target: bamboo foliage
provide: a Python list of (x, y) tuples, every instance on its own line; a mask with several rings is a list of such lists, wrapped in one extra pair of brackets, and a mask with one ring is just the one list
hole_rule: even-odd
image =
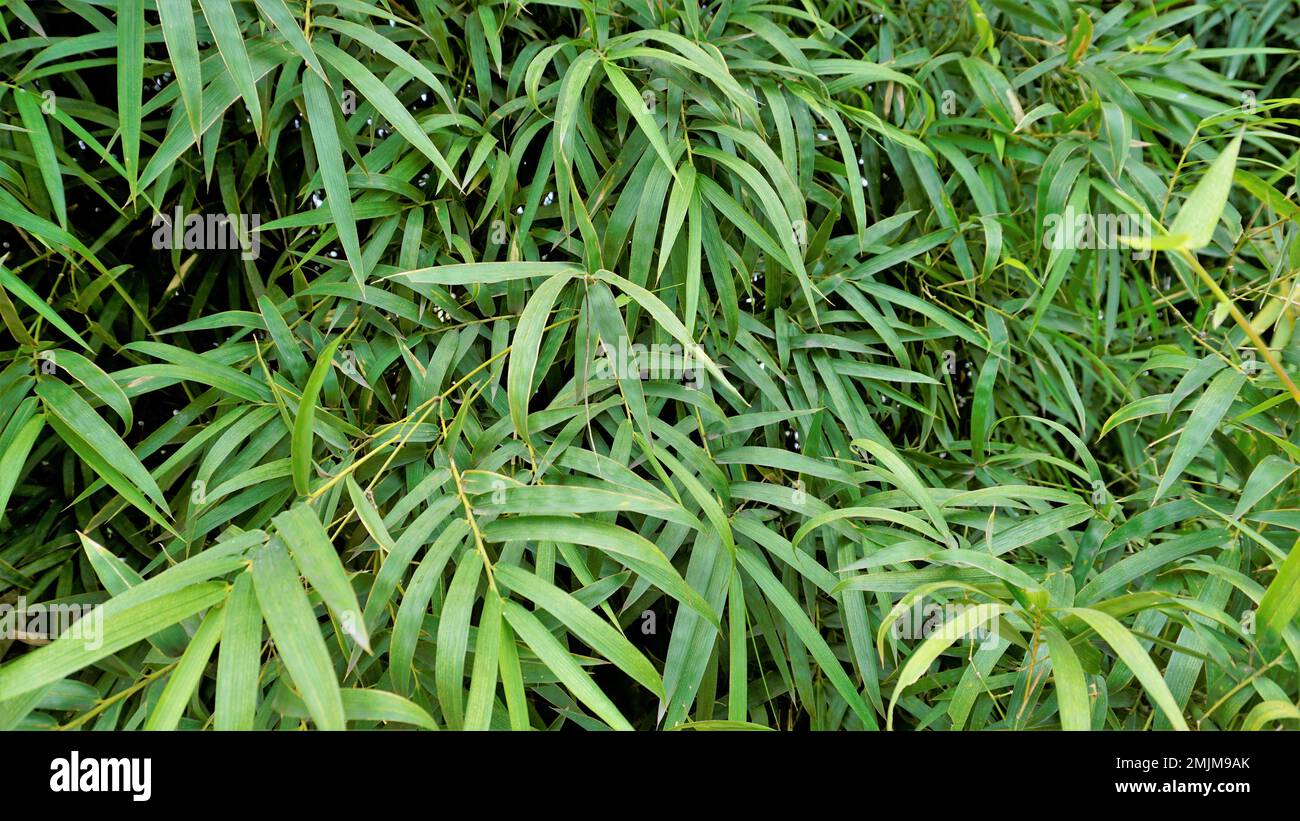
[(1300, 687), (1300, 446), (1297, 104), (1291, 89), (1300, 35), (1291, 0), (1175, 5), (1017, 0), (768, 3), (743, 0), (349, 0), (7, 0), (0, 8), (0, 520), (0, 728), (165, 729), (1256, 729), (1295, 725)]

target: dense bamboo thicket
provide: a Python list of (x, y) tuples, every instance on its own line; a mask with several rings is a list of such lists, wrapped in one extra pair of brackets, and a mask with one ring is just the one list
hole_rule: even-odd
[(1297, 77), (1300, 20), (1294, 0), (1174, 3), (1044, 0), (672, 0), (6, 0), (0, 17), (0, 728), (879, 729), (1252, 729), (1296, 726), (1300, 688), (1300, 388)]

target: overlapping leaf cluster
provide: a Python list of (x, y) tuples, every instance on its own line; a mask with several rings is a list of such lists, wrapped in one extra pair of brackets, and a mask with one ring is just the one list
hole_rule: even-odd
[[(1291, 0), (1169, 5), (1022, 0), (791, 3), (473, 0), (9, 0), (0, 9), (0, 316), (9, 335), (0, 382), (0, 604), (82, 606), (99, 629), (59, 638), (8, 623), (0, 637), (0, 727), (109, 728), (1069, 728), (1262, 728), (1300, 719), (1298, 346), (1297, 137), (1293, 88), (1300, 28)], [(1117, 215), (1153, 230), (1134, 237), (1094, 230)]]

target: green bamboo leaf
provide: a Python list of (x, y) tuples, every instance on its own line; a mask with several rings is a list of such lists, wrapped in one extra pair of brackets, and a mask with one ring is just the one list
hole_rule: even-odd
[(306, 496), (310, 490), (316, 405), (318, 396), (332, 365), (334, 355), (344, 339), (340, 335), (326, 345), (312, 369), (294, 417), (292, 437), (292, 472), (295, 489), (299, 495)]
[(612, 85), (612, 89), (629, 112), (655, 151), (675, 178), (677, 176), (676, 167), (669, 149), (664, 140), (663, 133), (648, 111), (644, 100), (621, 69), (611, 61), (602, 61), (602, 67)]
[[(290, 11), (284, 0), (254, 0), (259, 10), (288, 42), (294, 50), (319, 77), (326, 79), (325, 71), (316, 55)], [(324, 23), (318, 16), (313, 22)]]
[(116, 10), (116, 18), (118, 129), (121, 135), (123, 158), (132, 197), (135, 195), (138, 176), (141, 130), (145, 31), (144, 0), (120, 0)]
[(1077, 616), (1102, 637), (1139, 680), (1154, 704), (1160, 708), (1176, 730), (1185, 730), (1189, 729), (1163, 677), (1139, 642), (1127, 628), (1113, 617), (1101, 611), (1087, 608), (1071, 608), (1063, 612)]
[(237, 576), (225, 609), (225, 619), (218, 659), (215, 697), (214, 726), (216, 730), (252, 730), (254, 726), (260, 683), (262, 640), (262, 617), (255, 594), (253, 574), (241, 573)]
[(1045, 591), (1041, 584), (1022, 570), (996, 557), (976, 550), (952, 549), (935, 555), (935, 559), (945, 564), (973, 567), (984, 571), (1023, 592), (1034, 592), (1046, 595)]
[(350, 190), (343, 164), (343, 156), (335, 121), (335, 104), (324, 81), (314, 73), (303, 73), (302, 84), (307, 118), (325, 192), (327, 204), (352, 274), (359, 286), (366, 280)]
[(1147, 547), (1140, 551), (1124, 557), (1101, 572), (1080, 589), (1076, 595), (1076, 602), (1083, 604), (1097, 602), (1122, 589), (1132, 581), (1171, 565), (1184, 558), (1205, 550), (1221, 547), (1230, 542), (1230, 534), (1224, 528), (1212, 528), (1204, 531), (1178, 536)]
[(630, 676), (662, 699), (664, 695), (662, 679), (647, 658), (628, 641), (621, 631), (616, 630), (567, 593), (526, 571), (503, 565), (495, 569), (496, 579), (514, 591), (532, 601), (558, 619), (585, 643), (599, 652)]
[(756, 582), (770, 602), (775, 606), (817, 661), (820, 666), (830, 679), (836, 690), (868, 729), (877, 729), (878, 725), (875, 714), (863, 700), (843, 669), (839, 661), (795, 600), (770, 572), (765, 561), (748, 549), (738, 549), (737, 557), (750, 577)]
[(0, 516), (6, 511), (11, 495), (21, 476), (28, 457), (45, 423), (45, 417), (37, 413), (27, 420), (8, 443), (8, 445), (0, 455)]
[(1290, 477), (1300, 466), (1275, 455), (1269, 455), (1260, 461), (1251, 473), (1232, 514), (1233, 518), (1239, 518)]
[[(135, 341), (123, 347), (127, 350), (138, 351), (172, 364), (168, 366), (144, 366), (135, 370), (139, 374), (157, 374), (207, 384), (252, 402), (266, 402), (271, 400), (271, 394), (266, 385), (255, 378), (232, 367), (220, 363), (207, 356), (197, 354), (169, 344), (145, 341)], [(139, 381), (127, 384), (126, 390), (131, 391)]]
[(328, 606), (344, 630), (365, 652), (370, 652), (370, 643), (362, 611), (341, 560), (315, 510), (305, 503), (300, 503), (272, 519), (279, 535), (288, 548), (302, 573)]
[(461, 544), (471, 530), (465, 520), (456, 520), (449, 523), (428, 550), (412, 576), (399, 605), (389, 646), (389, 655), (394, 686), (401, 693), (409, 693), (412, 662), (428, 605), (436, 587), (440, 584), (442, 572), (453, 553)]
[[(74, 251), (82, 258), (89, 263), (101, 274), (108, 276), (109, 272), (89, 248), (76, 237), (56, 225), (29, 211), (4, 189), (0, 187), (0, 220), (11, 224), (32, 233), (44, 243), (65, 257), (72, 259), (68, 251)], [(16, 290), (7, 279), (4, 284), (9, 291)], [(51, 320), (63, 331), (66, 325)], [(9, 254), (0, 254), (0, 263)], [(66, 330), (64, 332), (82, 341), (73, 334)]]
[(1050, 625), (1043, 627), (1051, 658), (1062, 730), (1088, 730), (1091, 726), (1091, 707), (1083, 670), (1077, 655), (1065, 635)]
[(528, 714), (522, 670), (517, 653), (515, 635), (506, 621), (500, 623), (501, 635), (498, 651), (500, 677), (509, 716), (511, 730), (525, 730), (529, 727)]
[(1074, 503), (1054, 508), (1047, 512), (1029, 517), (1023, 521), (1001, 530), (988, 539), (985, 546), (990, 554), (1000, 556), (1022, 546), (1030, 545), (1042, 539), (1068, 532), (1070, 528), (1096, 516), (1097, 512), (1090, 504)]
[(315, 51), (322, 56), (353, 84), (365, 99), (378, 110), (411, 145), (424, 154), (453, 186), (459, 188), (454, 171), (432, 141), (392, 92), (359, 61), (322, 39), (315, 43)]
[(511, 627), (537, 656), (573, 694), (577, 699), (593, 711), (602, 721), (615, 730), (632, 730), (632, 726), (608, 697), (603, 693), (563, 646), (558, 642), (534, 616), (514, 602), (506, 601), (504, 605), (504, 614)]
[(548, 318), (558, 296), (574, 275), (569, 273), (559, 273), (548, 278), (532, 295), (519, 318), (510, 352), (507, 380), (507, 388), (510, 416), (517, 434), (527, 444), (531, 445), (528, 417), (528, 403), (532, 396), (541, 342)]
[(1262, 638), (1267, 642), (1275, 642), (1300, 611), (1300, 540), (1291, 548), (1273, 580), (1269, 585), (1260, 601), (1256, 619)]
[(221, 57), (240, 95), (245, 101), (255, 132), (261, 134), (263, 126), (262, 110), (256, 88), (254, 72), (241, 30), (231, 0), (198, 0), (206, 19)]
[(252, 575), (258, 603), (280, 657), (318, 730), (345, 730), (345, 715), (339, 690), (339, 682), (314, 613), (284, 543), (275, 536), (254, 553), (252, 564)]
[(727, 720), (713, 720), (711, 721), (696, 721), (684, 722), (667, 729), (673, 731), (773, 731), (773, 728), (750, 722)]
[(1201, 453), (1231, 405), (1245, 381), (1245, 374), (1234, 369), (1225, 369), (1215, 376), (1193, 408), (1152, 498), (1153, 504), (1168, 491), (1174, 482), (1197, 455)]
[(345, 480), (350, 499), (359, 518), (369, 534), (383, 550), (389, 553), (396, 549), (396, 545), (373, 502), (366, 493), (357, 483), (350, 473)]
[(132, 408), (128, 397), (111, 377), (91, 361), (71, 351), (59, 350), (52, 352), (52, 357), (56, 365), (64, 370), (101, 400), (121, 418), (126, 430), (130, 430), (133, 420)]
[(1219, 154), (1183, 204), (1168, 233), (1186, 238), (1181, 247), (1196, 249), (1209, 245), (1226, 204), (1245, 130), (1236, 135), (1225, 150)]
[(457, 285), (490, 284), (539, 277), (553, 278), (578, 276), (582, 273), (581, 269), (568, 263), (554, 262), (504, 262), (498, 263), (483, 262), (479, 263), (455, 264), (412, 270), (391, 276), (399, 282), (415, 285), (433, 284), (446, 286)]
[(868, 453), (883, 464), (888, 470), (893, 482), (919, 505), (945, 540), (950, 539), (951, 534), (942, 512), (935, 503), (931, 494), (922, 484), (914, 472), (902, 458), (886, 443), (869, 439), (856, 439), (852, 444)]
[(202, 79), (198, 43), (191, 0), (158, 0), (157, 6), (164, 38), (175, 74), (180, 96), (190, 125), (196, 139), (201, 138), (202, 94)]
[(677, 170), (676, 179), (668, 202), (658, 266), (658, 273), (662, 277), (664, 269), (668, 264), (671, 252), (681, 228), (685, 222), (689, 206), (694, 197), (695, 169), (684, 162)]
[[(131, 589), (144, 584), (144, 579), (125, 562), (102, 545), (85, 534), (78, 532), (78, 536), (86, 556), (100, 583), (115, 597), (125, 596)], [(189, 639), (179, 626), (173, 626), (160, 631), (157, 635), (150, 637), (149, 641), (162, 652), (170, 656), (179, 656), (184, 652)]]
[[(167, 511), (167, 503), (157, 483), (135, 454), (122, 441), (93, 409), (71, 388), (58, 380), (44, 379), (38, 385), (36, 390), (48, 412), (73, 431), (107, 463), (111, 465), (163, 511)], [(114, 486), (120, 492), (121, 488)]]
[(892, 730), (894, 707), (902, 692), (921, 678), (934, 660), (954, 643), (992, 619), (998, 618), (1005, 609), (1004, 605), (996, 603), (974, 605), (963, 610), (955, 617), (946, 621), (941, 627), (922, 642), (910, 655), (898, 675), (898, 682), (888, 705), (887, 728)]
[(595, 276), (620, 289), (649, 313), (684, 349), (694, 362), (698, 362), (734, 397), (744, 406), (748, 404), (736, 389), (731, 384), (718, 366), (691, 337), (685, 326), (661, 300), (648, 290), (610, 271), (604, 270), (596, 272)]
[(468, 730), (486, 730), (490, 727), (498, 673), (501, 636), (501, 598), (490, 592), (486, 597), (477, 629), (470, 690), (465, 709), (464, 728)]
[(534, 516), (499, 519), (487, 525), (483, 531), (484, 539), (495, 542), (537, 539), (542, 533), (547, 540), (595, 547), (608, 553), (672, 597), (689, 606), (715, 626), (720, 626), (719, 617), (699, 593), (691, 588), (656, 546), (644, 538), (623, 528), (594, 520), (556, 516)]
[(748, 704), (748, 677), (747, 673), (748, 651), (746, 644), (746, 633), (747, 629), (743, 585), (739, 574), (732, 574), (729, 586), (728, 597), (729, 645), (728, 718), (729, 722), (745, 723)]
[[(0, 285), (34, 310), (63, 333), (87, 350), (91, 350), (89, 346), (80, 335), (75, 332), (50, 306), (25, 283), (0, 264)], [(0, 217), (4, 216), (2, 208), (0, 210)]]
[(83, 628), (67, 631), (55, 641), (0, 666), (0, 701), (12, 699), (59, 680), (218, 603), (226, 598), (228, 586), (220, 582), (204, 582), (126, 606), (110, 603), (83, 617)]
[(412, 702), (393, 693), (372, 689), (357, 689), (349, 688), (341, 690), (341, 698), (348, 721), (369, 721), (396, 722), (430, 730), (438, 729), (433, 717), (425, 710)]
[(68, 229), (66, 199), (54, 144), (40, 107), (33, 94), (18, 88), (13, 96), (31, 145), (39, 171), (59, 226), (64, 229)]
[(483, 567), (482, 559), (476, 549), (471, 548), (464, 551), (459, 558), (439, 619), (435, 676), (438, 700), (449, 729), (464, 729), (464, 662), (468, 641), (471, 612), (477, 599), (477, 586)]
[(1248, 731), (1257, 731), (1263, 729), (1265, 725), (1286, 720), (1300, 720), (1300, 708), (1290, 702), (1278, 700), (1271, 700), (1259, 703), (1251, 711), (1243, 722), (1242, 729)]
[(220, 638), (225, 615), (222, 607), (216, 607), (208, 611), (177, 665), (170, 675), (162, 694), (145, 724), (145, 730), (172, 730), (176, 728), (190, 699), (199, 683), (209, 659)]

